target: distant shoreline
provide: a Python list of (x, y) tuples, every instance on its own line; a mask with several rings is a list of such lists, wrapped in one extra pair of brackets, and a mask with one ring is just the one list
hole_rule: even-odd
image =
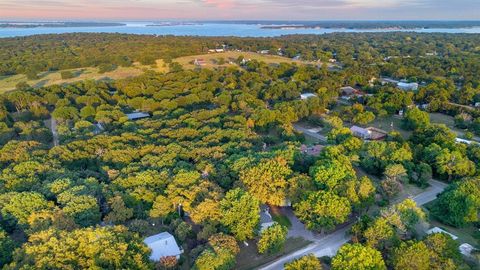
[(5, 22), (0, 24), (0, 28), (33, 28), (44, 27), (48, 28), (69, 27), (106, 27), (127, 26), (123, 23), (89, 22)]
[(471, 21), (433, 22), (386, 22), (366, 21), (364, 22), (329, 22), (307, 23), (278, 24), (262, 25), (261, 29), (278, 29), (282, 30), (297, 29), (331, 29), (354, 30), (383, 30), (387, 31), (406, 30), (417, 30), (440, 29), (466, 29), (480, 27), (480, 21)]

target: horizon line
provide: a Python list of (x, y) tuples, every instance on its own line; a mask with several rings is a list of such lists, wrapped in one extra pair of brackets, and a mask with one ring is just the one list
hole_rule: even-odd
[(136, 19), (126, 19), (122, 18), (114, 19), (97, 19), (93, 18), (89, 19), (69, 19), (59, 18), (55, 19), (13, 18), (11, 19), (4, 19), (0, 20), (0, 23), (5, 22), (21, 22), (21, 20), (28, 22), (90, 22), (101, 21), (118, 22), (122, 21), (129, 22), (158, 21), (178, 21), (211, 22), (480, 22), (480, 19), (328, 19), (314, 20), (280, 19), (170, 19), (166, 18)]

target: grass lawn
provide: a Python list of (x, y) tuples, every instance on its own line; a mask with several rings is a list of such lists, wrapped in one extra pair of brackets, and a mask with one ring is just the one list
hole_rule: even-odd
[[(366, 127), (373, 127), (384, 130), (385, 131), (389, 133), (393, 131), (396, 131), (400, 133), (403, 138), (408, 139), (412, 133), (412, 131), (408, 131), (403, 129), (402, 124), (402, 118), (396, 115), (391, 115), (393, 116), (380, 117), (376, 117), (374, 121), (366, 125)], [(334, 112), (341, 113), (343, 108), (347, 106), (339, 103), (333, 110)], [(345, 126), (350, 126), (355, 124), (348, 123), (345, 123)]]
[(388, 132), (396, 131), (400, 133), (401, 134), (403, 138), (408, 139), (412, 133), (411, 131), (404, 130), (402, 127), (402, 120), (400, 117), (392, 116), (389, 116), (385, 117), (381, 117), (377, 118), (371, 123), (367, 126), (370, 126), (384, 130)]
[(237, 264), (235, 268), (237, 270), (243, 270), (256, 269), (260, 266), (272, 261), (282, 256), (290, 253), (301, 248), (306, 246), (312, 243), (302, 238), (288, 238), (282, 251), (278, 253), (269, 255), (262, 255), (258, 254), (256, 245), (254, 240), (248, 241), (249, 246), (245, 246), (242, 242), (240, 245), (240, 252), (237, 256)]
[[(430, 113), (430, 117), (431, 123), (442, 124), (444, 124), (457, 134), (458, 137), (463, 137), (467, 130), (463, 130), (456, 127), (455, 126), (454, 117), (445, 114), (439, 113)], [(476, 136), (472, 139), (478, 142), (480, 142), (480, 137)]]
[(447, 127), (451, 128), (455, 128), (454, 119), (454, 117), (445, 114), (439, 113), (430, 113), (430, 119), (431, 123), (443, 124), (447, 125)]
[(309, 145), (314, 145), (319, 144), (319, 140), (318, 139), (313, 137), (309, 135), (304, 133), (305, 140), (304, 144)]
[(431, 227), (438, 227), (458, 237), (457, 241), (461, 244), (464, 243), (468, 243), (472, 245), (477, 248), (480, 248), (480, 242), (476, 239), (473, 236), (477, 229), (472, 225), (462, 228), (457, 228), (444, 224), (440, 221), (436, 219), (430, 214), (428, 209), (435, 203), (435, 199), (434, 201), (428, 203), (423, 206), (424, 211), (427, 213), (429, 223), (430, 223)]
[[(222, 53), (215, 53), (199, 55), (181, 57), (173, 60), (175, 62), (177, 62), (187, 69), (193, 69), (197, 67), (192, 63), (197, 59), (203, 59), (206, 63), (201, 67), (206, 68), (227, 67), (232, 65), (236, 66), (236, 64), (230, 64), (229, 61), (233, 62), (237, 60), (239, 56), (243, 56), (246, 59), (261, 61), (268, 64), (291, 63), (306, 64), (310, 62), (301, 61), (279, 56), (271, 55), (264, 55), (252, 52), (244, 52), (229, 51)], [(225, 60), (225, 64), (219, 65), (217, 62), (219, 58), (223, 58)]]
[(288, 220), (288, 217), (283, 215), (280, 213), (273, 211), (272, 212), (272, 217), (273, 221), (277, 222), (279, 224), (288, 228), (292, 227), (292, 221), (291, 223), (289, 218)]
[(70, 83), (89, 79), (98, 80), (112, 80), (121, 79), (129, 77), (134, 77), (143, 74), (145, 70), (152, 70), (160, 72), (168, 71), (168, 67), (165, 66), (163, 60), (157, 60), (157, 64), (153, 66), (145, 66), (135, 62), (134, 65), (130, 67), (118, 67), (115, 71), (107, 72), (102, 74), (98, 72), (98, 69), (93, 67), (74, 69), (68, 70), (74, 73), (75, 77), (70, 79), (61, 79), (61, 71), (47, 72), (43, 72), (39, 74), (39, 79), (33, 80), (28, 80), (25, 75), (21, 74), (9, 76), (0, 76), (0, 94), (15, 89), (16, 85), (21, 82), (25, 82), (36, 88), (58, 84)]

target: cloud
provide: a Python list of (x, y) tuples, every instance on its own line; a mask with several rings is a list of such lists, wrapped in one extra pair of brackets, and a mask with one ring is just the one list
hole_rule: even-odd
[(32, 16), (38, 18), (62, 18), (66, 19), (85, 18), (93, 18), (97, 19), (108, 18), (168, 19), (172, 18), (185, 19), (224, 19), (307, 20), (338, 19), (480, 19), (480, 0), (0, 0), (0, 18), (26, 18)]
[(199, 2), (205, 6), (209, 7), (213, 7), (221, 9), (229, 9), (234, 7), (238, 4), (235, 1), (231, 0), (198, 0)]

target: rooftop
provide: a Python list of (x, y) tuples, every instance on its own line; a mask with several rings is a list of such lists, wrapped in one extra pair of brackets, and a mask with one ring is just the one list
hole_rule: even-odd
[(150, 114), (142, 112), (133, 112), (135, 113), (130, 113), (125, 115), (127, 116), (129, 120), (134, 120), (139, 119), (146, 118), (150, 117)]
[(316, 97), (317, 95), (313, 93), (304, 93), (299, 97), (304, 100), (309, 98)]
[(175, 240), (174, 236), (167, 232), (162, 232), (162, 233), (148, 237), (143, 241), (152, 251), (150, 258), (153, 261), (159, 261), (163, 257), (174, 256), (178, 258), (183, 252), (179, 247)]

